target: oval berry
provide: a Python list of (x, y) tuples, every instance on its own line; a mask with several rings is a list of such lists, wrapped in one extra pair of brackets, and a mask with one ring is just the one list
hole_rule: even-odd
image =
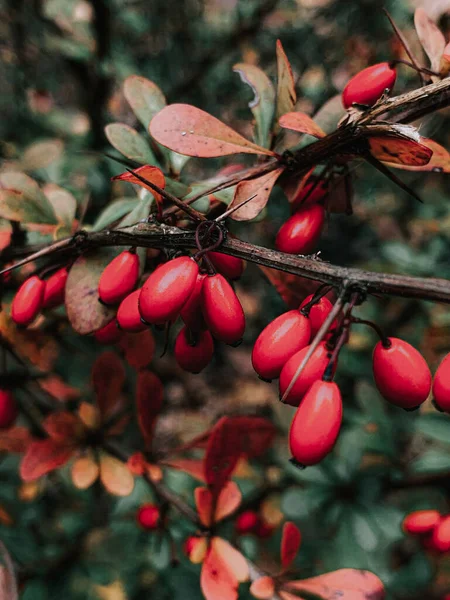
[(431, 386), (431, 373), (425, 360), (415, 348), (403, 340), (396, 338), (388, 338), (390, 346), (385, 348), (380, 340), (375, 347), (373, 354), (373, 372), (376, 385), (382, 396), (391, 403), (405, 409), (414, 409), (425, 401), (429, 394)]
[(293, 254), (306, 254), (312, 251), (315, 247), (320, 237), (325, 218), (325, 210), (321, 205), (315, 204), (301, 209), (289, 218), (281, 227), (277, 234), (275, 244), (277, 249), (282, 252)]
[(289, 438), (290, 450), (295, 461), (300, 464), (305, 466), (317, 464), (331, 451), (337, 439), (342, 421), (342, 401), (339, 388), (334, 382), (316, 381), (310, 388), (296, 412), (290, 427)]
[(192, 292), (180, 312), (180, 316), (189, 329), (194, 332), (200, 331), (206, 327), (201, 306), (201, 293), (204, 280), (206, 278), (206, 274), (198, 273), (196, 281)]
[[(309, 311), (309, 316), (311, 328), (311, 338), (315, 337), (320, 328), (328, 316), (333, 307), (332, 303), (326, 297), (322, 297), (317, 303), (313, 305)], [(299, 308), (300, 310), (307, 304), (308, 304), (313, 297), (313, 293), (304, 299)]]
[(307, 183), (295, 196), (291, 204), (291, 212), (294, 213), (300, 209), (320, 202), (328, 193), (328, 189), (326, 184), (323, 180), (316, 184), (316, 179), (314, 178)]
[(220, 274), (207, 277), (204, 281), (202, 288), (202, 308), (204, 317), (208, 328), (215, 338), (230, 345), (236, 345), (240, 343), (245, 330), (245, 316), (239, 300), (229, 282)]
[(159, 521), (160, 517), (160, 512), (159, 508), (155, 505), (149, 503), (142, 506), (138, 511), (136, 517), (138, 522), (141, 527), (147, 530), (155, 530), (158, 526)]
[(420, 511), (415, 511), (407, 515), (403, 521), (402, 526), (404, 532), (413, 535), (422, 535), (430, 533), (441, 520), (441, 514), (436, 510), (418, 510)]
[(54, 308), (64, 303), (65, 295), (65, 287), (68, 275), (68, 269), (65, 267), (55, 272), (46, 282), (43, 303), (43, 309), (47, 309)]
[(354, 103), (370, 106), (374, 104), (383, 94), (386, 89), (390, 91), (393, 87), (395, 83), (397, 74), (395, 68), (392, 68), (389, 63), (383, 62), (371, 66), (361, 71), (350, 79), (343, 91), (342, 97), (345, 108), (349, 108)]
[(131, 333), (143, 331), (147, 327), (141, 319), (138, 303), (139, 297), (141, 290), (139, 289), (133, 292), (123, 299), (119, 307), (116, 315), (118, 326), (124, 331), (131, 332)]
[(303, 315), (297, 310), (291, 310), (281, 315), (275, 319), (265, 327), (258, 337), (254, 345), (252, 353), (252, 363), (255, 370), (262, 379), (270, 380), (279, 377), (281, 371), (286, 362), (292, 356), (302, 348), (308, 344), (311, 334), (311, 329), (309, 319)]
[(109, 305), (119, 304), (135, 287), (139, 278), (139, 258), (135, 251), (124, 251), (112, 260), (103, 271), (99, 281), (98, 291), (100, 300), (105, 304)]
[(447, 354), (440, 363), (434, 377), (432, 389), (434, 400), (438, 408), (445, 412), (450, 413), (450, 354)]
[(230, 280), (237, 280), (241, 277), (244, 270), (244, 261), (239, 258), (218, 252), (210, 251), (207, 255), (213, 264), (217, 271)]
[(114, 318), (106, 325), (100, 329), (94, 332), (94, 336), (97, 342), (104, 344), (113, 344), (119, 341), (122, 337), (122, 333), (118, 327), (116, 319)]
[(0, 389), (0, 429), (7, 429), (11, 427), (14, 423), (18, 415), (18, 412), (16, 402), (12, 393), (10, 390)]
[(442, 553), (450, 551), (450, 516), (446, 516), (437, 524), (433, 531), (431, 538), (431, 544), (434, 549)]
[[(286, 403), (292, 406), (298, 406), (314, 382), (321, 380), (329, 362), (330, 353), (323, 341), (312, 354), (302, 372), (296, 381), (285, 400)], [(294, 355), (287, 361), (282, 370), (280, 375), (279, 386), (280, 397), (283, 397), (297, 370), (309, 350), (310, 346), (306, 346)]]
[(190, 333), (187, 327), (183, 327), (177, 337), (175, 344), (174, 352), (175, 358), (179, 366), (186, 371), (197, 374), (201, 372), (210, 362), (214, 353), (214, 345), (212, 337), (209, 331), (205, 330), (197, 333)]
[(243, 535), (251, 533), (255, 531), (258, 526), (260, 522), (259, 515), (255, 511), (251, 510), (246, 510), (237, 516), (235, 523), (235, 529), (238, 534)]
[(148, 323), (161, 324), (175, 319), (178, 315), (194, 289), (198, 274), (198, 264), (188, 256), (183, 256), (174, 259), (162, 265), (151, 274), (143, 286), (139, 298), (139, 310), (142, 318)]
[(11, 306), (11, 317), (16, 324), (22, 326), (26, 326), (33, 322), (42, 307), (44, 298), (45, 288), (45, 282), (35, 275), (27, 279), (20, 287), (16, 293)]

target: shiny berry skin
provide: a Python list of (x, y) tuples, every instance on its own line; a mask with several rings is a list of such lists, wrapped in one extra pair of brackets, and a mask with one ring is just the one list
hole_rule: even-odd
[(316, 381), (307, 392), (295, 414), (289, 432), (289, 440), (290, 450), (294, 460), (302, 465), (307, 466), (319, 463), (333, 448), (338, 436), (342, 420), (342, 400), (340, 390), (334, 382)]
[(321, 205), (315, 204), (301, 209), (293, 215), (281, 226), (276, 237), (275, 246), (279, 251), (291, 254), (306, 254), (311, 252), (315, 247), (320, 237), (325, 219), (325, 210)]
[(230, 280), (237, 280), (241, 277), (244, 270), (244, 261), (239, 258), (218, 252), (210, 251), (207, 255), (213, 264), (217, 271)]
[(202, 311), (208, 328), (214, 337), (218, 340), (230, 345), (237, 345), (241, 342), (245, 329), (245, 316), (239, 300), (233, 289), (226, 279), (220, 273), (207, 277), (204, 281), (202, 288)]
[(345, 108), (349, 108), (354, 103), (371, 106), (381, 97), (386, 89), (391, 90), (395, 83), (397, 74), (395, 68), (393, 68), (386, 62), (382, 62), (371, 66), (361, 71), (350, 79), (343, 91), (342, 97), (343, 103)]
[(46, 282), (42, 309), (47, 309), (54, 308), (64, 303), (65, 293), (65, 287), (68, 275), (68, 269), (65, 267), (55, 272)]
[(178, 315), (191, 294), (197, 281), (198, 271), (198, 265), (191, 257), (183, 256), (169, 261), (162, 265), (151, 274), (143, 285), (139, 299), (139, 311), (145, 322), (153, 324), (161, 324), (175, 319)]
[(24, 327), (32, 323), (42, 308), (45, 291), (45, 282), (36, 275), (27, 279), (20, 287), (16, 293), (11, 306), (11, 317), (16, 324)]
[(192, 292), (180, 312), (180, 317), (191, 331), (196, 332), (205, 329), (206, 327), (201, 307), (201, 299), (202, 295), (201, 293), (204, 280), (207, 276), (202, 273), (198, 273), (196, 281)]
[(270, 380), (278, 378), (284, 365), (289, 359), (293, 355), (310, 342), (311, 330), (309, 319), (303, 315), (297, 310), (291, 310), (279, 316), (266, 326), (257, 338), (252, 351), (252, 363), (255, 370), (262, 379)]
[(450, 354), (447, 354), (440, 363), (434, 377), (432, 389), (434, 400), (438, 408), (445, 412), (450, 413)]
[(104, 344), (113, 344), (119, 341), (123, 335), (121, 330), (118, 328), (116, 319), (114, 318), (106, 325), (102, 328), (94, 332), (94, 336), (97, 342)]
[(3, 389), (0, 389), (0, 429), (7, 429), (11, 427), (14, 423), (18, 415), (17, 405), (13, 395), (11, 391)]
[(418, 510), (420, 511), (415, 511), (407, 515), (403, 521), (402, 526), (404, 532), (413, 535), (424, 535), (430, 533), (437, 526), (441, 519), (441, 514), (436, 510)]
[[(298, 406), (312, 385), (316, 381), (321, 380), (328, 365), (330, 357), (330, 352), (326, 347), (325, 343), (321, 342), (310, 358), (285, 400), (285, 403), (294, 406)], [(294, 355), (287, 361), (282, 370), (280, 375), (279, 386), (280, 398), (283, 396), (309, 349), (308, 345)]]
[(243, 535), (251, 533), (255, 531), (258, 526), (260, 522), (259, 515), (255, 511), (251, 510), (246, 510), (237, 516), (235, 523), (235, 529), (238, 534)]
[[(322, 297), (314, 306), (312, 306), (309, 312), (309, 316), (311, 327), (311, 339), (315, 337), (320, 328), (328, 316), (333, 307), (332, 303), (326, 297)], [(313, 297), (313, 293), (304, 299), (299, 308), (302, 309)]]
[(431, 386), (431, 373), (425, 360), (415, 348), (403, 340), (389, 337), (390, 346), (385, 348), (380, 340), (375, 347), (373, 354), (373, 372), (376, 385), (382, 396), (391, 403), (405, 409), (413, 409), (423, 403), (428, 397)]
[(446, 516), (437, 524), (433, 531), (431, 538), (431, 544), (432, 548), (442, 553), (450, 552), (450, 516)]
[[(190, 333), (186, 327), (183, 327), (177, 337), (175, 344), (174, 353), (176, 361), (183, 370), (196, 374), (201, 372), (210, 362), (214, 353), (214, 345), (212, 337), (209, 331), (205, 330), (197, 333)], [(195, 341), (194, 346), (189, 342)]]
[(142, 322), (139, 310), (138, 303), (139, 297), (141, 290), (139, 289), (133, 292), (123, 299), (118, 309), (116, 317), (119, 328), (124, 331), (133, 333), (142, 331), (148, 327)]
[(112, 260), (103, 271), (99, 281), (98, 291), (101, 302), (107, 305), (119, 304), (126, 296), (134, 290), (139, 278), (139, 258), (135, 251), (124, 251)]
[(160, 517), (160, 512), (159, 508), (155, 505), (149, 503), (142, 506), (138, 511), (136, 517), (139, 524), (143, 529), (149, 530), (153, 530), (157, 529)]
[[(291, 212), (294, 213), (300, 209), (320, 202), (328, 193), (328, 188), (323, 180), (316, 184), (316, 179), (308, 182), (296, 195), (291, 204)], [(314, 187), (314, 190), (310, 190)]]

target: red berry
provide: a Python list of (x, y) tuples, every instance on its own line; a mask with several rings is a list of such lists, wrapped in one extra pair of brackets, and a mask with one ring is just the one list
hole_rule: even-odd
[(291, 204), (291, 210), (293, 214), (300, 209), (320, 202), (328, 193), (328, 189), (326, 184), (323, 180), (316, 184), (316, 179), (314, 178), (307, 183), (295, 196)]
[(206, 327), (201, 307), (201, 293), (204, 279), (206, 278), (206, 274), (198, 273), (194, 288), (187, 301), (181, 310), (180, 315), (184, 322), (191, 331), (200, 331)]
[(345, 108), (349, 108), (354, 103), (370, 106), (374, 104), (383, 94), (386, 89), (391, 90), (395, 83), (397, 74), (395, 68), (392, 68), (389, 63), (383, 62), (371, 66), (361, 71), (350, 79), (343, 91), (342, 97)]
[(281, 371), (287, 360), (302, 348), (307, 345), (310, 339), (311, 331), (309, 319), (303, 315), (297, 310), (291, 310), (281, 315), (275, 319), (265, 327), (258, 337), (254, 345), (252, 353), (252, 363), (255, 370), (261, 378), (269, 380), (279, 377)]
[(403, 340), (396, 338), (388, 338), (390, 346), (385, 348), (380, 340), (375, 347), (373, 354), (373, 372), (376, 385), (382, 396), (391, 403), (405, 409), (414, 409), (425, 401), (429, 394), (431, 386), (431, 373), (425, 360), (415, 348)]
[[(314, 338), (317, 333), (324, 322), (328, 316), (333, 307), (332, 303), (326, 297), (322, 297), (316, 304), (312, 306), (309, 312), (309, 316), (311, 327), (311, 338)], [(299, 308), (302, 309), (313, 297), (313, 293), (304, 299)]]
[(215, 267), (222, 275), (231, 280), (236, 280), (241, 277), (244, 269), (244, 262), (242, 259), (238, 258), (218, 252), (210, 251), (207, 255)]
[(45, 282), (36, 275), (29, 278), (21, 285), (14, 298), (11, 307), (11, 317), (16, 324), (22, 326), (26, 326), (33, 322), (42, 307), (44, 298), (45, 288)]
[(258, 515), (255, 511), (251, 510), (247, 510), (237, 516), (235, 523), (235, 529), (238, 534), (242, 535), (254, 532), (260, 523), (260, 520)]
[(123, 331), (132, 332), (130, 333), (143, 331), (147, 326), (142, 322), (140, 313), (139, 311), (138, 302), (141, 290), (139, 288), (124, 298), (119, 306), (116, 317), (117, 319), (118, 325)]
[(450, 354), (447, 354), (441, 362), (435, 374), (433, 382), (432, 389), (434, 400), (438, 408), (445, 412), (450, 412)]
[(442, 518), (440, 522), (436, 525), (433, 531), (431, 538), (431, 544), (434, 549), (442, 553), (450, 551), (450, 516)]
[(68, 275), (68, 269), (65, 267), (55, 272), (46, 282), (42, 309), (47, 309), (54, 308), (62, 304), (63, 304), (65, 296), (65, 287)]
[(0, 389), (0, 429), (7, 429), (11, 427), (15, 421), (18, 415), (17, 405), (13, 395), (11, 391), (3, 389)]
[(420, 511), (415, 511), (407, 515), (403, 521), (402, 527), (405, 532), (412, 535), (422, 535), (430, 533), (441, 520), (441, 514), (436, 510), (418, 510)]
[(202, 309), (207, 327), (215, 338), (230, 345), (236, 345), (240, 343), (245, 330), (245, 316), (240, 302), (233, 289), (226, 279), (221, 274), (216, 274), (205, 278), (202, 288)]
[(118, 327), (116, 319), (114, 318), (106, 325), (94, 333), (94, 336), (97, 342), (104, 344), (113, 344), (119, 341), (122, 336), (122, 333)]
[(138, 510), (136, 518), (138, 522), (141, 527), (147, 530), (155, 530), (158, 525), (160, 517), (160, 511), (158, 507), (153, 504), (149, 503), (144, 505)]
[(306, 254), (312, 251), (315, 247), (320, 237), (325, 218), (325, 210), (321, 205), (315, 204), (301, 209), (294, 214), (283, 224), (278, 232), (275, 243), (277, 249), (282, 252), (293, 254)]
[[(212, 337), (209, 331), (205, 330), (197, 333), (190, 333), (187, 327), (183, 327), (177, 337), (174, 350), (175, 358), (179, 366), (186, 371), (193, 373), (199, 373), (209, 364), (213, 356), (214, 350), (214, 345)], [(193, 340), (194, 344), (191, 343)]]
[(290, 427), (289, 438), (290, 450), (295, 461), (305, 466), (319, 463), (332, 449), (337, 439), (342, 421), (342, 401), (339, 388), (334, 382), (316, 381), (310, 388), (296, 412)]
[[(302, 372), (294, 384), (285, 401), (292, 406), (298, 406), (314, 382), (321, 380), (329, 362), (330, 354), (325, 343), (321, 343), (312, 354)], [(306, 346), (294, 355), (287, 361), (282, 370), (280, 375), (279, 386), (280, 397), (282, 397), (290, 384), (297, 370), (308, 351), (310, 346)]]
[(98, 291), (100, 300), (105, 304), (117, 304), (123, 300), (135, 287), (139, 278), (139, 258), (135, 251), (124, 251), (111, 261), (103, 271), (99, 281)]
[(141, 316), (147, 323), (160, 324), (173, 320), (177, 317), (193, 290), (197, 280), (198, 270), (198, 264), (188, 256), (184, 256), (173, 259), (162, 265), (151, 274), (143, 286), (139, 298), (139, 309)]

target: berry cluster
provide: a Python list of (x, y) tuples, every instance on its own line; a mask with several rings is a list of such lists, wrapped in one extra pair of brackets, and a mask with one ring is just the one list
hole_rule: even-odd
[(417, 537), (425, 549), (441, 553), (450, 553), (450, 515), (443, 515), (436, 510), (418, 510), (407, 515), (404, 520), (402, 526), (405, 533)]

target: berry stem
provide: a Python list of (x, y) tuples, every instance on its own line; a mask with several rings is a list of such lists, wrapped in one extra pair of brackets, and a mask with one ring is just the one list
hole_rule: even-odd
[(383, 10), (387, 17), (392, 27), (400, 42), (405, 50), (406, 54), (407, 54), (419, 75), (421, 86), (424, 86), (425, 83), (422, 75), (420, 67), (417, 62), (412, 52), (411, 51), (407, 42), (399, 28), (397, 26), (389, 12), (383, 7)]
[(300, 311), (304, 316), (308, 317), (311, 310), (313, 306), (317, 304), (333, 287), (327, 284), (323, 284), (318, 287), (310, 301), (304, 306), (302, 308)]
[(352, 316), (352, 323), (358, 324), (362, 324), (370, 327), (376, 332), (380, 339), (384, 348), (388, 348), (391, 346), (391, 342), (378, 325), (377, 325), (371, 321), (358, 318)]

